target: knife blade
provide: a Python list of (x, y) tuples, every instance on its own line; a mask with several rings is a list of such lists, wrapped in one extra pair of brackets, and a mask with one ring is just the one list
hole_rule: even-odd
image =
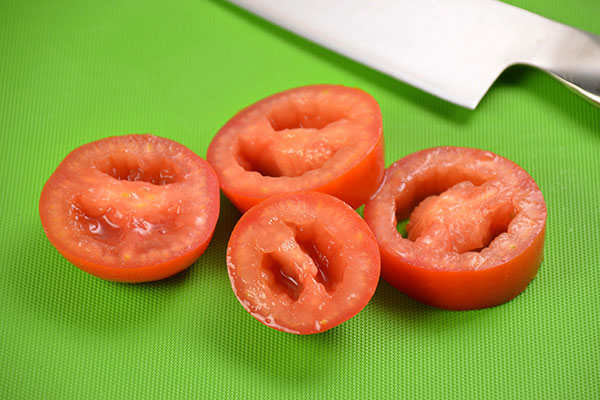
[(496, 0), (229, 0), (239, 6), (305, 38), (455, 104), (474, 109), (501, 73), (510, 65), (523, 64), (542, 69), (596, 105), (600, 106), (600, 36), (565, 25)]

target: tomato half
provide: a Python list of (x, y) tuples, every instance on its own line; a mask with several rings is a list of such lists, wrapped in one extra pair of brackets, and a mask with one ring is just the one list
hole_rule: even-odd
[(39, 205), (41, 221), (48, 239), (65, 258), (83, 270), (106, 280), (133, 282), (158, 280), (172, 275), (191, 265), (203, 252), (211, 239), (219, 215), (219, 190), (216, 175), (208, 163), (184, 146), (168, 139), (147, 135), (127, 135), (102, 139), (82, 146), (74, 150), (62, 161), (43, 188)]
[[(366, 204), (364, 212), (365, 219), (377, 237), (382, 257), (382, 275), (384, 279), (404, 293), (430, 305), (450, 309), (475, 309), (489, 307), (508, 301), (524, 290), (536, 274), (542, 259), (547, 211), (542, 193), (532, 178), (518, 165), (507, 159), (483, 150), (456, 147), (439, 147), (414, 153), (392, 164), (386, 172), (385, 182), (376, 195)], [(397, 223), (410, 218), (407, 227), (408, 237), (404, 239), (397, 229)]]
[(380, 273), (380, 256), (375, 238), (363, 219), (345, 203), (332, 196), (315, 192), (300, 192), (280, 195), (268, 199), (252, 208), (242, 216), (232, 232), (227, 251), (227, 266), (233, 290), (243, 307), (262, 323), (278, 330), (299, 334), (310, 334), (325, 331), (349, 319), (365, 307), (375, 291)]
[(221, 189), (237, 208), (243, 212), (253, 205), (273, 195), (290, 192), (311, 190), (330, 194), (343, 200), (355, 208), (359, 207), (374, 193), (381, 183), (385, 169), (381, 112), (377, 103), (370, 95), (358, 89), (335, 85), (313, 85), (289, 90), (268, 97), (240, 111), (218, 131), (208, 149), (207, 160), (214, 168), (219, 178)]

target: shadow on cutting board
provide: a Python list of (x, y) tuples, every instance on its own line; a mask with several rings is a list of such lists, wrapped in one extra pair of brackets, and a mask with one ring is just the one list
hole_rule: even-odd
[[(600, 137), (600, 109), (587, 100), (566, 87), (548, 74), (533, 67), (522, 65), (513, 65), (505, 70), (496, 81), (490, 90), (501, 91), (508, 88), (519, 93), (526, 107), (528, 102), (533, 106), (527, 111), (543, 110), (543, 118), (558, 117), (579, 126), (583, 130), (592, 132)], [(488, 93), (483, 101), (492, 94)], [(534, 108), (535, 104), (543, 106)]]
[[(287, 42), (292, 46), (312, 56), (321, 59), (337, 68), (354, 74), (394, 96), (401, 98), (403, 102), (411, 103), (420, 109), (458, 124), (465, 124), (469, 122), (477, 111), (467, 109), (446, 101), (382, 73), (356, 62), (307, 40), (256, 16), (247, 11), (227, 2), (212, 0), (216, 4), (238, 17), (249, 21), (257, 27)], [(600, 110), (571, 92), (556, 80), (540, 70), (525, 66), (518, 65), (510, 67), (501, 74), (483, 98), (478, 109), (490, 102), (490, 97), (495, 96), (493, 92), (517, 85), (525, 91), (530, 92), (525, 95), (526, 100), (533, 97), (536, 103), (543, 103), (543, 109), (548, 112), (561, 114), (565, 119), (572, 120), (586, 128), (600, 134)]]
[(433, 331), (452, 331), (459, 330), (475, 321), (486, 314), (487, 310), (455, 311), (439, 309), (420, 302), (400, 292), (381, 278), (376, 292), (368, 306), (373, 308), (382, 318), (381, 324), (395, 326), (400, 336), (404, 335), (415, 336), (428, 335)]
[(32, 242), (39, 253), (43, 252), (45, 258), (22, 263), (26, 268), (14, 268), (13, 284), (20, 299), (19, 306), (36, 320), (46, 320), (50, 324), (57, 324), (66, 331), (80, 332), (84, 335), (94, 336), (101, 332), (116, 332), (140, 329), (147, 325), (155, 324), (157, 319), (161, 318), (179, 302), (195, 290), (205, 290), (208, 284), (217, 284), (230, 290), (225, 267), (225, 254), (228, 238), (239, 215), (221, 194), (221, 208), (225, 211), (218, 222), (211, 242), (202, 256), (193, 264), (179, 273), (162, 280), (135, 284), (106, 281), (81, 270), (62, 257), (45, 236), (41, 227), (35, 230), (35, 237), (18, 241), (24, 246), (20, 250), (20, 254), (29, 254), (33, 251), (28, 247)]
[[(59, 326), (63, 332), (75, 332), (82, 337), (95, 337), (107, 332), (125, 331), (131, 328), (140, 328), (151, 322), (156, 317), (157, 311), (168, 306), (169, 297), (160, 295), (165, 290), (158, 286), (149, 284), (132, 284), (106, 281), (82, 271), (62, 257), (51, 245), (40, 228), (33, 239), (23, 241), (24, 245), (32, 243), (45, 254), (44, 259), (26, 264), (28, 268), (22, 268), (14, 274), (13, 286), (18, 289), (21, 310), (34, 320), (44, 322), (49, 326)], [(169, 280), (171, 286), (181, 286), (189, 272), (185, 271)], [(31, 252), (30, 248), (22, 248), (22, 252)]]
[(382, 73), (356, 62), (307, 40), (278, 26), (264, 20), (247, 11), (227, 2), (211, 0), (216, 4), (239, 17), (249, 21), (259, 28), (280, 39), (284, 40), (294, 47), (312, 56), (323, 60), (337, 68), (360, 76), (361, 79), (366, 80), (394, 96), (401, 97), (403, 101), (412, 103), (418, 107), (458, 123), (466, 122), (470, 118), (472, 111), (448, 102)]

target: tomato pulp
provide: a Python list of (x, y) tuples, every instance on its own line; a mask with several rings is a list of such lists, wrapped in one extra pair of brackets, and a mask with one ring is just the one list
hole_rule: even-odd
[(227, 265), (232, 287), (238, 299), (245, 309), (263, 324), (282, 331), (299, 334), (310, 334), (325, 331), (347, 320), (359, 312), (370, 300), (376, 288), (380, 273), (380, 256), (375, 238), (363, 219), (345, 203), (332, 196), (315, 192), (299, 192), (274, 196), (255, 206), (242, 216), (232, 232), (227, 251)]
[(65, 258), (83, 270), (103, 279), (128, 282), (152, 281), (168, 277), (188, 267), (203, 253), (212, 236), (219, 215), (219, 189), (216, 175), (208, 163), (181, 144), (167, 139), (149, 135), (128, 135), (107, 138), (83, 145), (70, 153), (59, 165), (42, 190), (39, 207), (42, 224), (49, 240)]
[(290, 192), (311, 190), (330, 194), (343, 200), (355, 208), (363, 204), (375, 191), (381, 183), (385, 169), (381, 112), (377, 103), (370, 95), (358, 89), (335, 85), (315, 85), (288, 90), (268, 97), (239, 112), (220, 129), (213, 139), (208, 149), (207, 160), (216, 170), (222, 191), (240, 211), (244, 212), (253, 205), (273, 195)]
[[(483, 150), (456, 147), (439, 147), (414, 153), (392, 164), (386, 172), (384, 183), (376, 195), (365, 206), (364, 217), (378, 239), (382, 258), (382, 277), (401, 291), (423, 302), (437, 307), (451, 309), (474, 309), (494, 306), (508, 301), (524, 290), (536, 274), (542, 259), (547, 211), (542, 193), (532, 178), (518, 165), (507, 159)], [(405, 239), (397, 230), (398, 221), (409, 219)]]

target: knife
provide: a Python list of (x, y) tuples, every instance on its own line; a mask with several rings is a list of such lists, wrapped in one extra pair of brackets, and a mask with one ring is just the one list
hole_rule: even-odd
[(455, 104), (474, 109), (499, 75), (510, 65), (522, 64), (538, 68), (546, 72), (596, 105), (600, 107), (600, 36), (562, 24), (496, 0), (229, 0), (245, 9), (321, 45)]

